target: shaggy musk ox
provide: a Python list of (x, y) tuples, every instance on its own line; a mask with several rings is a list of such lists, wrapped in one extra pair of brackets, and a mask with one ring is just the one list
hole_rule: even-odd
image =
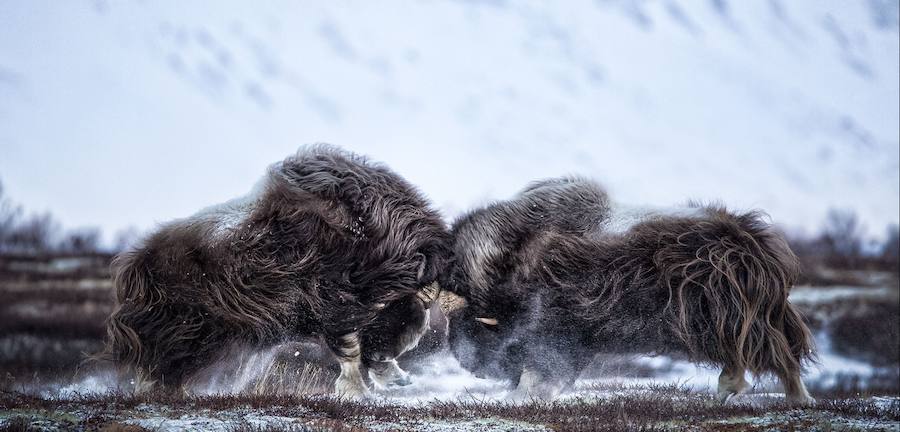
[(720, 366), (719, 393), (723, 400), (747, 388), (745, 370), (755, 374), (774, 373), (783, 383), (789, 401), (807, 404), (811, 399), (800, 378), (803, 362), (812, 356), (810, 334), (798, 311), (788, 302), (788, 293), (798, 274), (797, 260), (782, 238), (756, 213), (736, 214), (717, 207), (697, 207), (671, 211), (625, 210), (611, 206), (604, 190), (590, 180), (565, 178), (534, 183), (510, 201), (493, 204), (461, 217), (453, 226), (455, 260), (441, 280), (441, 287), (462, 297), (466, 305), (450, 313), (449, 345), (463, 366), (478, 374), (511, 379), (517, 387), (513, 397), (551, 397), (571, 383), (597, 352), (634, 353), (685, 353), (694, 361)]
[(408, 384), (408, 375), (398, 367), (395, 358), (415, 346), (429, 321), (428, 310), (437, 294), (436, 280), (449, 256), (449, 234), (443, 221), (416, 189), (385, 166), (329, 146), (310, 146), (272, 167), (251, 196), (205, 210), (192, 217), (163, 225), (138, 247), (115, 258), (113, 268), (118, 305), (108, 320), (108, 339), (102, 356), (136, 372), (145, 382), (170, 387), (181, 385), (192, 373), (213, 361), (229, 342), (261, 345), (310, 336), (320, 338), (340, 360), (341, 372), (334, 386), (338, 394), (361, 395), (369, 391), (363, 377), (367, 369), (378, 383)]

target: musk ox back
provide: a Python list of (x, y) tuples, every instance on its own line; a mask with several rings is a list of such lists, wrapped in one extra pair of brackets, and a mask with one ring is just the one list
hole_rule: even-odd
[[(756, 213), (736, 214), (718, 207), (696, 207), (671, 212), (646, 209), (624, 212), (609, 204), (598, 185), (576, 178), (541, 192), (555, 196), (573, 189), (569, 207), (541, 206), (531, 187), (514, 199), (479, 209), (457, 221), (453, 228), (455, 259), (441, 285), (465, 298), (466, 306), (450, 314), (450, 347), (463, 365), (479, 374), (508, 378), (518, 385), (515, 396), (549, 397), (571, 383), (597, 352), (640, 353), (685, 353), (695, 361), (723, 367), (719, 388), (723, 400), (747, 387), (744, 372), (776, 374), (784, 384), (789, 400), (806, 403), (811, 400), (800, 378), (803, 361), (811, 357), (811, 339), (801, 316), (786, 298), (799, 272), (796, 259), (784, 240)], [(484, 229), (479, 225), (498, 217), (512, 221), (498, 229)], [(487, 254), (495, 258), (478, 260), (468, 258)], [(529, 213), (519, 214), (525, 202)], [(534, 219), (554, 222), (534, 224)], [(583, 189), (596, 189), (588, 195)]]
[(251, 196), (202, 211), (193, 217), (165, 224), (134, 249), (118, 256), (112, 264), (118, 305), (108, 320), (108, 338), (103, 357), (135, 371), (149, 382), (175, 387), (209, 362), (230, 342), (264, 345), (294, 338), (319, 337), (339, 358), (342, 372), (335, 385), (338, 393), (353, 395), (367, 393), (363, 372), (369, 368), (377, 380), (403, 383), (407, 378), (394, 359), (416, 344), (428, 321), (428, 309), (437, 292), (435, 281), (447, 262), (449, 237), (441, 218), (409, 183), (382, 165), (329, 146), (311, 146), (273, 166)]

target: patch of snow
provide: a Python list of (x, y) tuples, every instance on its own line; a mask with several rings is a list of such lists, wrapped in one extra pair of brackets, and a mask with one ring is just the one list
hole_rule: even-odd
[[(819, 412), (813, 413), (783, 413), (758, 416), (729, 418), (729, 419), (709, 421), (710, 423), (727, 425), (742, 426), (748, 429), (751, 425), (756, 429), (763, 427), (769, 430), (796, 429), (798, 424), (803, 425), (803, 430), (820, 430), (815, 426), (822, 426), (822, 430), (859, 430), (888, 432), (897, 430), (900, 422), (884, 419), (863, 419), (851, 418)], [(811, 425), (807, 424), (811, 421), (816, 422)], [(785, 425), (795, 425), (789, 428)]]
[(104, 394), (118, 389), (120, 386), (115, 373), (109, 372), (93, 374), (85, 377), (73, 383), (64, 386), (55, 391), (45, 391), (43, 397), (62, 398), (66, 398), (80, 396)]
[(70, 258), (58, 258), (51, 261), (50, 266), (53, 271), (60, 272), (66, 272), (76, 270), (80, 268), (86, 267), (89, 263), (90, 259), (81, 258), (75, 257)]
[(832, 287), (796, 287), (791, 290), (789, 300), (794, 303), (808, 303), (815, 304), (828, 303), (843, 299), (851, 298), (870, 297), (884, 297), (890, 295), (894, 290), (889, 287), (878, 287), (872, 288), (866, 287), (844, 286), (834, 286)]
[(144, 418), (126, 420), (124, 423), (133, 424), (151, 430), (162, 432), (175, 432), (188, 430), (217, 431), (229, 431), (240, 425), (245, 424), (260, 429), (272, 427), (289, 428), (293, 426), (299, 426), (303, 424), (299, 419), (289, 417), (266, 415), (251, 413), (242, 413), (238, 416), (234, 415), (223, 418), (214, 414), (206, 415), (191, 414), (173, 418), (162, 416), (155, 416)]
[(417, 373), (410, 375), (414, 382), (408, 386), (396, 387), (390, 387), (379, 391), (378, 395), (402, 404), (416, 404), (424, 402), (439, 400), (464, 400), (468, 399), (487, 400), (498, 400), (504, 398), (510, 391), (508, 381), (477, 378), (468, 371), (463, 368), (452, 354), (444, 352), (436, 354), (425, 359), (417, 367)]
[(665, 207), (637, 206), (618, 203), (613, 203), (610, 215), (608, 219), (602, 222), (600, 230), (602, 233), (617, 234), (625, 233), (635, 225), (661, 217), (671, 217), (698, 218), (703, 216), (705, 210), (701, 207)]
[(257, 182), (250, 192), (243, 196), (232, 199), (220, 204), (212, 205), (202, 209), (193, 215), (179, 222), (188, 224), (195, 223), (209, 224), (212, 228), (213, 237), (220, 238), (235, 230), (248, 218), (256, 203), (265, 191), (270, 180), (268, 172), (264, 177)]
[(484, 419), (464, 420), (456, 420), (452, 421), (444, 420), (433, 420), (426, 423), (418, 422), (389, 422), (381, 424), (371, 425), (366, 424), (366, 428), (375, 431), (414, 430), (428, 432), (450, 432), (464, 430), (469, 430), (485, 432), (502, 431), (540, 432), (553, 430), (545, 426), (533, 424), (521, 421), (498, 418), (482, 418)]
[(818, 381), (819, 385), (830, 387), (836, 384), (841, 375), (857, 376), (863, 379), (863, 385), (866, 379), (874, 375), (879, 370), (870, 363), (849, 358), (838, 354), (833, 351), (831, 341), (826, 331), (820, 331), (815, 336), (816, 349), (818, 357), (816, 364), (810, 365), (805, 375), (805, 379), (811, 381)]
[(881, 409), (886, 409), (890, 408), (894, 406), (900, 405), (900, 397), (890, 397), (880, 396), (871, 398), (874, 404)]

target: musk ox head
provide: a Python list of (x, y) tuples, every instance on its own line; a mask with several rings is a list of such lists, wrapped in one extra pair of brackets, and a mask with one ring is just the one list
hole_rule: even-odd
[(402, 354), (415, 348), (428, 328), (430, 321), (430, 311), (432, 304), (438, 296), (439, 290), (437, 283), (432, 283), (417, 294), (405, 297), (388, 304), (379, 304), (380, 312), (369, 326), (360, 333), (363, 361), (370, 364), (394, 360)]
[(570, 235), (582, 237), (593, 236), (609, 213), (609, 202), (606, 192), (594, 181), (578, 177), (562, 177), (533, 182), (520, 191), (513, 199), (494, 203), (468, 213), (457, 219), (452, 228), (454, 257), (441, 281), (442, 287), (453, 294), (443, 297), (450, 322), (448, 336), (451, 349), (463, 366), (478, 375), (504, 377), (516, 380), (516, 371), (525, 355), (526, 347), (534, 344), (539, 336), (535, 331), (544, 312), (539, 294), (516, 279), (539, 260), (550, 234)]
[(448, 340), (450, 350), (463, 367), (478, 377), (492, 377), (513, 378), (517, 366), (522, 360), (522, 345), (528, 342), (525, 330), (528, 326), (512, 320), (512, 308), (506, 311), (496, 310), (490, 311), (474, 306), (470, 307), (466, 300), (451, 293), (447, 297), (453, 296), (454, 307), (448, 314), (449, 323)]

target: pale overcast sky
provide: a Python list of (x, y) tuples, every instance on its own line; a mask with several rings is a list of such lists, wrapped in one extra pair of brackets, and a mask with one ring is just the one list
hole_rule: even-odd
[(814, 230), (830, 207), (855, 209), (874, 235), (898, 220), (900, 132), (898, 106), (900, 95), (897, 2), (792, 1), (788, 2), (542, 2), (538, 1), (306, 2), (191, 2), (20, 1), (0, 0), (0, 178), (8, 196), (32, 211), (51, 211), (68, 227), (99, 225), (108, 235), (132, 224), (142, 230), (247, 192), (268, 166), (309, 142), (331, 142), (387, 163), (420, 187), (449, 218), (471, 206), (509, 196), (532, 179), (571, 173), (590, 175), (606, 184), (617, 201), (660, 206), (682, 203), (689, 199), (718, 200), (739, 209), (763, 208), (781, 225)]

